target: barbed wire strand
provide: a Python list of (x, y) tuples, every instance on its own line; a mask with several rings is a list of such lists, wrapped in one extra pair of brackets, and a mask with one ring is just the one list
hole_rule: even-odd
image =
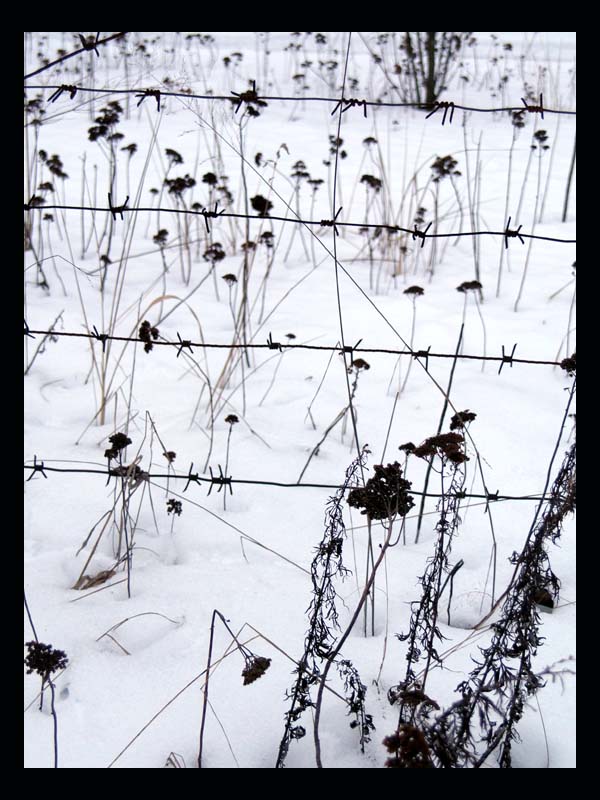
[[(97, 47), (119, 38), (125, 36), (127, 32), (119, 32), (100, 40), (97, 32), (96, 37), (93, 41), (84, 39), (80, 33), (79, 37), (82, 43), (82, 47), (62, 56), (54, 61), (44, 65), (36, 70), (24, 76), (24, 81), (63, 62), (81, 53), (88, 51), (94, 51), (99, 55)], [(55, 87), (46, 87), (49, 88), (61, 89), (63, 85)], [(71, 87), (79, 91), (81, 87)], [(27, 88), (41, 88), (39, 87), (24, 87)]]
[[(339, 104), (346, 104), (345, 111), (354, 106), (366, 107), (403, 108), (416, 108), (433, 112), (448, 108), (478, 113), (501, 113), (524, 112), (576, 116), (576, 110), (552, 109), (540, 105), (528, 104), (522, 99), (522, 104), (517, 106), (489, 107), (469, 106), (446, 100), (429, 103), (412, 101), (408, 102), (399, 102), (339, 97), (267, 95), (252, 92), (252, 101), (277, 102), (305, 102), (328, 103), (335, 105), (334, 112)], [(126, 89), (71, 86), (78, 92), (104, 94), (139, 94), (154, 92), (159, 92), (161, 97), (176, 97), (190, 99), (224, 101), (228, 101), (237, 106), (240, 101), (240, 94), (223, 95), (207, 94), (196, 94), (184, 91), (179, 92), (167, 91), (158, 88), (150, 89)], [(61, 90), (66, 84), (36, 85), (24, 85), (25, 90)], [(59, 62), (58, 61), (37, 71), (42, 71)], [(31, 77), (38, 73), (32, 73), (24, 78)]]
[[(211, 488), (214, 486), (226, 488), (236, 484), (240, 485), (263, 486), (283, 488), (346, 489), (353, 488), (342, 484), (326, 483), (288, 482), (252, 479), (234, 478), (223, 474), (204, 476), (192, 472), (193, 463), (189, 473), (178, 474), (173, 472), (165, 473), (149, 473), (142, 471), (135, 476), (132, 471), (132, 479), (143, 481), (154, 479), (183, 480), (189, 483), (208, 484)], [(31, 477), (37, 472), (50, 472), (66, 474), (87, 474), (100, 475), (104, 478), (117, 478), (124, 477), (128, 470), (127, 466), (104, 469), (76, 468), (50, 467), (43, 461), (37, 461), (37, 455), (34, 464), (24, 464), (24, 470), (31, 470)], [(497, 500), (510, 501), (530, 500), (539, 501), (545, 499), (545, 495), (540, 494), (522, 495), (510, 495), (497, 492), (491, 494), (469, 493), (460, 492), (458, 496), (464, 499), (476, 499), (488, 502)], [(449, 494), (422, 492), (411, 489), (409, 493), (418, 496), (433, 498), (449, 497)]]
[(416, 224), (412, 229), (386, 223), (373, 223), (343, 222), (338, 219), (304, 220), (299, 218), (268, 215), (252, 215), (235, 212), (185, 209), (146, 207), (132, 207), (128, 205), (103, 207), (99, 206), (56, 205), (38, 204), (33, 196), (24, 206), (24, 211), (33, 211), (66, 210), (110, 213), (114, 215), (118, 213), (122, 216), (124, 212), (141, 212), (181, 214), (204, 217), (208, 225), (208, 219), (220, 217), (227, 218), (265, 220), (319, 227), (342, 227), (368, 229), (384, 229), (391, 233), (403, 233), (410, 234), (414, 240), (420, 240), (422, 247), (426, 239), (484, 236), (500, 236), (505, 238), (505, 247), (509, 238), (519, 238), (524, 245), (523, 239), (529, 239), (576, 245), (576, 239), (568, 239), (528, 234), (519, 229), (518, 231), (507, 228), (501, 231), (463, 231), (444, 233), (429, 233), (418, 229)]
[[(408, 355), (414, 358), (432, 358), (472, 360), (498, 362), (502, 364), (513, 364), (517, 363), (534, 365), (561, 366), (562, 361), (520, 358), (504, 353), (498, 356), (431, 352), (431, 349), (397, 349), (370, 347), (353, 347), (344, 349), (341, 345), (323, 345), (293, 344), (273, 341), (270, 336), (266, 343), (217, 343), (187, 340), (180, 337), (178, 341), (170, 341), (162, 339), (152, 341), (153, 347), (162, 346), (175, 347), (179, 350), (192, 348), (223, 349), (263, 349), (285, 351), (294, 349), (300, 350), (348, 353), (350, 349), (354, 353), (393, 355), (397, 356)], [(62, 337), (83, 338), (103, 342), (112, 341), (130, 342), (140, 344), (146, 344), (145, 340), (135, 337), (118, 336), (94, 332), (80, 332), (32, 329), (27, 326), (23, 334), (27, 336), (40, 335), (54, 337)]]

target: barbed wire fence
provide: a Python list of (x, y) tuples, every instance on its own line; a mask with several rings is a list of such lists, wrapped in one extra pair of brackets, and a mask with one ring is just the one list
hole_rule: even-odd
[[(521, 105), (482, 108), (442, 99), (429, 104), (419, 102), (395, 102), (345, 96), (343, 89), (341, 97), (303, 96), (260, 94), (253, 80), (251, 89), (224, 95), (169, 91), (160, 88), (124, 89), (105, 87), (88, 87), (63, 83), (25, 85), (25, 90), (52, 92), (46, 101), (53, 104), (66, 95), (73, 101), (77, 94), (135, 95), (139, 107), (147, 98), (156, 101), (156, 111), (160, 113), (162, 99), (167, 97), (227, 102), (235, 106), (236, 115), (242, 106), (260, 102), (305, 102), (333, 105), (331, 115), (339, 114), (339, 121), (352, 108), (360, 109), (366, 118), (369, 108), (414, 108), (428, 111), (427, 119), (434, 118), (445, 124), (452, 124), (455, 111), (494, 114), (539, 114), (542, 120), (545, 114), (576, 116), (576, 111), (545, 107), (542, 93), (537, 104), (521, 98)], [(430, 224), (422, 231), (415, 223), (412, 229), (379, 221), (375, 223), (338, 220), (342, 208), (332, 210), (332, 218), (316, 220), (277, 216), (266, 213), (253, 215), (210, 208), (192, 209), (129, 206), (129, 197), (120, 205), (115, 205), (109, 193), (107, 206), (48, 205), (34, 195), (23, 205), (26, 212), (57, 210), (112, 214), (112, 220), (123, 219), (126, 212), (169, 213), (203, 217), (208, 233), (212, 219), (225, 218), (291, 223), (312, 228), (331, 228), (336, 237), (340, 228), (372, 229), (407, 234), (423, 248), (427, 240), (450, 238), (490, 236), (502, 237), (506, 249), (512, 237), (525, 245), (525, 239), (545, 241), (560, 244), (577, 244), (575, 239), (543, 236), (523, 231), (521, 225), (511, 230), (509, 218), (502, 230), (461, 231), (429, 233)], [(496, 356), (435, 352), (430, 349), (360, 347), (361, 338), (355, 346), (295, 344), (273, 341), (270, 333), (266, 343), (247, 342), (219, 343), (185, 339), (177, 332), (178, 342), (156, 337), (151, 345), (177, 348), (177, 358), (184, 352), (192, 353), (194, 348), (236, 350), (275, 350), (280, 352), (295, 350), (338, 352), (352, 361), (355, 354), (387, 354), (415, 358), (429, 374), (429, 358), (498, 362), (500, 374), (504, 366), (516, 364), (558, 366), (571, 375), (575, 365), (571, 358), (556, 361), (515, 357), (516, 343), (510, 352), (503, 345), (501, 355)], [(209, 485), (209, 494), (214, 486), (232, 492), (233, 483), (286, 488), (296, 487), (338, 489), (340, 485), (332, 482), (326, 484), (242, 479), (224, 475), (220, 466), (218, 476), (203, 477), (193, 471), (193, 463), (187, 474), (138, 472), (138, 479), (168, 478), (186, 480), (185, 492), (191, 483)], [(24, 335), (33, 338), (38, 334), (48, 338), (63, 337), (82, 338), (98, 341), (104, 350), (108, 341), (116, 341), (148, 344), (145, 338), (120, 336), (99, 332), (95, 326), (92, 331), (83, 332), (31, 329), (25, 320)], [(86, 37), (79, 35), (82, 46), (24, 76), (27, 80), (83, 52), (91, 51), (100, 57), (99, 46), (124, 37), (127, 32), (118, 32), (100, 40), (100, 35)], [(110, 477), (133, 477), (123, 472), (127, 467), (99, 470), (51, 467), (34, 457), (34, 463), (23, 466), (31, 472), (27, 481), (38, 475), (47, 478), (47, 472), (75, 474), (97, 474)], [(487, 511), (492, 500), (541, 500), (539, 495), (516, 495), (491, 493), (484, 482), (484, 494), (462, 493), (461, 498), (484, 500)], [(427, 492), (411, 491), (415, 495), (438, 498), (444, 495)], [(337, 266), (337, 255), (328, 251), (333, 256)]]

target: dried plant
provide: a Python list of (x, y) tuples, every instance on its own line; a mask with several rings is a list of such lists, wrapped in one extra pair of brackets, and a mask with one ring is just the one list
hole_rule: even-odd
[[(560, 584), (549, 563), (548, 545), (559, 540), (566, 516), (574, 512), (576, 503), (576, 446), (574, 442), (566, 453), (546, 500), (540, 502), (523, 549), (510, 558), (516, 569), (505, 593), (499, 620), (491, 625), (493, 635), (490, 644), (482, 649), (468, 678), (456, 687), (459, 699), (432, 720), (431, 707), (421, 702), (412, 711), (412, 721), (418, 724), (426, 742), (429, 756), (436, 768), (480, 768), (495, 751), (499, 750), (498, 761), (500, 768), (511, 768), (511, 747), (518, 738), (516, 727), (523, 714), (527, 700), (545, 685), (543, 673), (537, 674), (533, 671), (532, 660), (543, 640), (539, 632), (540, 618), (538, 608), (541, 600), (545, 606), (556, 601)], [(548, 485), (553, 462), (562, 435), (575, 388), (573, 383), (554, 454), (551, 461), (544, 496)], [(406, 715), (406, 702), (400, 708)]]
[[(58, 768), (58, 722), (55, 704), (55, 685), (52, 679), (52, 674), (67, 667), (68, 657), (64, 651), (53, 648), (51, 644), (45, 644), (39, 641), (37, 640), (26, 642), (28, 652), (24, 662), (27, 668), (27, 674), (35, 673), (41, 677), (41, 685), (39, 710), (43, 710), (44, 689), (49, 686), (51, 694), (51, 712), (53, 719), (54, 768)], [(29, 610), (26, 604), (27, 612)]]
[[(421, 599), (411, 604), (411, 615), (408, 633), (398, 635), (399, 640), (408, 642), (406, 657), (407, 665), (404, 679), (388, 691), (390, 704), (399, 706), (399, 720), (395, 734), (386, 740), (388, 749), (394, 753), (394, 758), (388, 760), (386, 767), (432, 766), (429, 748), (424, 745), (423, 722), (438, 705), (425, 694), (427, 679), (432, 663), (441, 664), (441, 659), (436, 648), (436, 642), (443, 639), (438, 623), (440, 601), (444, 586), (443, 577), (449, 574), (449, 559), (453, 540), (460, 524), (459, 509), (466, 478), (464, 464), (468, 459), (463, 449), (465, 440), (462, 435), (453, 432), (430, 437), (417, 448), (411, 442), (403, 446), (404, 451), (420, 458), (438, 457), (440, 461), (441, 497), (438, 504), (439, 518), (435, 528), (437, 536), (433, 555), (428, 560), (424, 574), (419, 579), (422, 589)], [(423, 657), (426, 661), (422, 676), (418, 680), (416, 668)], [(444, 486), (449, 478), (449, 487)]]
[(232, 637), (235, 647), (244, 660), (244, 667), (241, 674), (244, 686), (251, 684), (263, 676), (270, 666), (271, 659), (256, 655), (240, 642), (229, 626), (228, 621), (220, 611), (214, 609), (211, 621), (209, 644), (206, 672), (206, 681), (204, 687), (204, 694), (199, 741), (198, 767), (202, 769), (202, 762), (204, 742), (204, 735), (208, 702), (209, 684), (211, 675), (212, 657), (214, 638), (215, 623), (218, 618)]
[[(309, 625), (304, 644), (304, 652), (294, 673), (296, 680), (291, 690), (285, 696), (291, 702), (285, 717), (285, 727), (278, 754), (276, 768), (283, 768), (291, 742), (305, 737), (306, 728), (298, 723), (305, 711), (315, 706), (310, 690), (317, 684), (322, 673), (323, 661), (330, 659), (340, 628), (336, 603), (337, 593), (333, 582), (339, 578), (343, 580), (350, 572), (343, 564), (343, 548), (346, 532), (343, 516), (344, 492), (357, 481), (359, 472), (364, 465), (367, 455), (364, 451), (347, 469), (343, 486), (328, 502), (325, 518), (325, 530), (323, 538), (317, 548), (311, 567), (313, 595), (308, 611)], [(364, 701), (366, 690), (353, 666), (345, 659), (336, 664), (345, 682), (345, 687), (349, 695), (349, 713), (354, 715), (352, 726), (359, 729), (362, 749), (368, 738), (369, 731), (373, 728), (371, 717), (364, 711)]]

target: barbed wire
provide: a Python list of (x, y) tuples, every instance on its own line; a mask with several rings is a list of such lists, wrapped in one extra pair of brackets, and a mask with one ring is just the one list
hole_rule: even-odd
[[(214, 474), (211, 467), (209, 476), (201, 476), (193, 471), (193, 462), (187, 474), (145, 472), (136, 464), (119, 466), (106, 469), (73, 468), (51, 467), (34, 457), (34, 464), (24, 464), (24, 470), (30, 470), (31, 474), (26, 482), (31, 480), (35, 474), (40, 474), (47, 479), (46, 472), (69, 474), (88, 474), (101, 475), (105, 478), (126, 478), (134, 484), (153, 479), (182, 480), (187, 482), (182, 492), (186, 492), (190, 484), (209, 484), (209, 495), (215, 485), (218, 491), (229, 489), (233, 495), (232, 485), (268, 486), (278, 488), (291, 488), (344, 489), (349, 490), (353, 487), (343, 484), (323, 483), (289, 482), (236, 478), (224, 475), (221, 466), (218, 466), (219, 474)], [(485, 500), (486, 504), (498, 500), (509, 501), (532, 500), (539, 501), (546, 498), (542, 494), (519, 495), (505, 495), (498, 492), (484, 494), (460, 492), (453, 495), (412, 490), (408, 493), (429, 498), (437, 498), (455, 496), (461, 499), (478, 499)]]
[[(95, 38), (91, 37), (87, 39), (78, 33), (82, 47), (63, 55), (57, 59), (44, 65), (36, 70), (24, 76), (24, 80), (26, 80), (83, 52), (90, 51), (94, 51), (98, 57), (99, 55), (97, 47), (119, 38), (125, 36), (127, 32), (119, 32), (111, 35), (101, 40), (99, 38), (99, 31)], [(73, 92), (71, 98), (75, 97)]]
[(199, 210), (189, 209), (150, 207), (130, 207), (128, 204), (129, 196), (122, 205), (113, 205), (111, 198), (108, 207), (68, 205), (48, 205), (40, 202), (34, 194), (24, 205), (24, 211), (39, 210), (43, 211), (56, 210), (67, 210), (111, 213), (114, 220), (118, 213), (122, 220), (124, 212), (141, 212), (183, 214), (203, 217), (209, 232), (208, 219), (225, 218), (265, 220), (291, 223), (308, 226), (325, 227), (333, 227), (335, 235), (339, 235), (337, 228), (342, 227), (366, 229), (382, 229), (392, 233), (403, 233), (410, 234), (413, 240), (420, 240), (423, 248), (426, 239), (490, 236), (503, 236), (506, 248), (510, 238), (518, 238), (523, 245), (525, 239), (537, 240), (568, 244), (576, 244), (576, 239), (568, 239), (528, 234), (521, 230), (521, 225), (516, 229), (509, 229), (511, 217), (503, 231), (469, 231), (442, 233), (428, 233), (431, 222), (424, 231), (417, 228), (416, 223), (412, 229), (386, 223), (339, 222), (338, 216), (343, 207), (340, 207), (333, 219), (305, 220), (295, 217), (283, 217), (266, 214), (249, 215), (235, 212), (219, 211), (216, 203), (214, 211), (203, 208)]
[[(178, 356), (184, 351), (193, 352), (193, 348), (219, 349), (231, 350), (236, 349), (265, 349), (283, 352), (289, 350), (300, 350), (336, 352), (349, 354), (352, 361), (354, 354), (386, 354), (398, 356), (408, 355), (416, 359), (421, 358), (427, 363), (430, 358), (473, 360), (501, 363), (499, 373), (505, 364), (513, 365), (515, 363), (552, 366), (560, 366), (566, 369), (575, 367), (565, 363), (566, 359), (560, 361), (536, 359), (517, 358), (514, 354), (518, 345), (514, 344), (510, 354), (502, 347), (502, 355), (496, 356), (431, 352), (431, 345), (426, 349), (402, 349), (359, 347), (362, 338), (354, 346), (328, 345), (293, 344), (289, 341), (285, 343), (274, 341), (270, 332), (266, 343), (244, 343), (240, 342), (222, 343), (195, 341), (184, 339), (177, 333), (178, 341), (170, 341), (163, 338), (151, 339), (152, 347), (158, 346), (175, 347), (178, 351)], [(107, 341), (120, 341), (148, 345), (148, 334), (145, 332), (144, 338), (112, 335), (98, 332), (95, 325), (92, 332), (81, 332), (31, 329), (25, 320), (24, 327), (24, 335), (34, 339), (36, 334), (51, 337), (66, 337), (92, 339), (101, 342), (104, 350)]]
[[(25, 85), (25, 90), (55, 90), (56, 96), (52, 96), (49, 101), (53, 102), (66, 90), (74, 97), (73, 91), (77, 92), (101, 94), (135, 94), (143, 100), (144, 96), (161, 97), (179, 97), (189, 99), (227, 101), (236, 105), (236, 113), (242, 103), (271, 102), (313, 102), (334, 104), (332, 115), (338, 110), (341, 103), (343, 113), (354, 107), (362, 108), (364, 116), (368, 107), (405, 108), (416, 108), (429, 111), (428, 117), (435, 115), (438, 110), (443, 110), (442, 125), (445, 124), (448, 111), (450, 111), (449, 122), (451, 123), (454, 110), (460, 110), (481, 113), (509, 113), (518, 112), (539, 113), (543, 120), (545, 113), (576, 116), (576, 110), (552, 109), (544, 107), (542, 94), (539, 104), (529, 103), (521, 97), (521, 105), (497, 107), (480, 107), (461, 104), (446, 100), (429, 103), (411, 101), (407, 102), (314, 96), (299, 96), (259, 94), (255, 88), (240, 93), (232, 92), (228, 95), (195, 94), (190, 91), (166, 91), (158, 88), (148, 89), (128, 89), (85, 87), (63, 84), (37, 85)], [(63, 58), (41, 69), (46, 69), (64, 59)], [(31, 73), (26, 79), (38, 73)], [(160, 111), (160, 106), (157, 102), (157, 110)]]

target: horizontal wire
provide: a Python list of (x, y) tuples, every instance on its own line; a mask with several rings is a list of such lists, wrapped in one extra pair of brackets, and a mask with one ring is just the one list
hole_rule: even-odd
[[(151, 479), (186, 480), (192, 483), (203, 483), (221, 486), (227, 486), (231, 484), (247, 485), (268, 486), (279, 488), (294, 488), (341, 489), (350, 490), (354, 487), (342, 484), (300, 483), (291, 483), (276, 481), (231, 478), (222, 476), (204, 477), (196, 475), (169, 473), (142, 473), (127, 475), (128, 466), (123, 465), (122, 473), (112, 470), (71, 468), (49, 467), (41, 460), (35, 464), (25, 464), (23, 469), (29, 469), (33, 472), (50, 472), (78, 474), (94, 474), (117, 478), (149, 480)], [(499, 494), (488, 495), (484, 494), (459, 493), (458, 495), (421, 492), (412, 489), (407, 492), (413, 495), (435, 498), (457, 496), (463, 499), (480, 499), (489, 501), (500, 500), (534, 500), (538, 501), (546, 498), (541, 494), (515, 496)]]
[[(401, 350), (381, 348), (347, 347), (345, 352), (359, 353), (401, 355), (409, 355), (416, 358), (446, 358), (468, 360), (486, 361), (554, 366), (561, 366), (561, 361), (518, 358), (506, 355), (494, 356), (449, 353), (437, 353), (424, 350)], [(166, 346), (189, 349), (194, 347), (212, 349), (262, 349), (277, 350), (281, 352), (293, 349), (309, 350), (314, 351), (343, 352), (344, 348), (337, 346), (280, 343), (271, 341), (264, 343), (216, 343), (198, 342), (181, 339), (181, 341), (152, 340), (152, 346)], [(34, 334), (49, 336), (83, 338), (101, 341), (118, 341), (147, 344), (145, 340), (136, 337), (116, 336), (105, 334), (32, 329), (27, 326), (25, 333), (30, 336)]]
[[(82, 92), (110, 94), (142, 94), (146, 91), (159, 91), (161, 96), (169, 97), (180, 97), (191, 99), (226, 101), (236, 104), (240, 102), (240, 95), (232, 93), (231, 95), (197, 94), (182, 92), (164, 91), (160, 89), (149, 90), (145, 88), (132, 89), (92, 88), (73, 86), (72, 88)], [(243, 102), (269, 101), (296, 102), (346, 103), (350, 102), (350, 98), (345, 98), (313, 96), (294, 96), (262, 95), (252, 92), (252, 99), (245, 100), (241, 98)], [(444, 103), (404, 102), (399, 102), (372, 100), (359, 100), (360, 107), (419, 108), (423, 110), (436, 110), (444, 107)], [(480, 107), (476, 107), (453, 103), (449, 104), (455, 109), (467, 111), (484, 113), (515, 112), (536, 111), (540, 108), (536, 106)], [(41, 90), (48, 89), (59, 90), (65, 85), (26, 85), (24, 89)], [(543, 113), (549, 113), (576, 116), (576, 111), (570, 110), (542, 108)]]
[[(112, 206), (104, 207), (65, 205), (53, 205), (24, 203), (24, 210), (31, 211), (65, 210), (115, 213), (134, 212), (171, 213), (198, 216), (208, 219), (222, 217), (226, 218), (266, 220), (284, 222), (309, 226), (326, 227), (352, 227), (366, 229), (384, 229), (392, 233), (404, 233), (411, 234), (413, 238), (423, 240), (428, 239), (484, 236), (489, 235), (515, 238), (516, 232), (507, 230), (499, 231), (469, 231), (442, 233), (426, 233), (415, 228), (411, 229), (385, 223), (371, 223), (345, 222), (324, 219), (320, 220), (306, 220), (290, 217), (282, 217), (270, 215), (251, 215), (226, 211), (215, 212), (205, 209), (198, 211), (187, 209), (147, 207)], [(518, 236), (523, 239), (533, 239), (567, 244), (576, 244), (576, 239), (568, 239), (528, 234), (518, 230)]]

